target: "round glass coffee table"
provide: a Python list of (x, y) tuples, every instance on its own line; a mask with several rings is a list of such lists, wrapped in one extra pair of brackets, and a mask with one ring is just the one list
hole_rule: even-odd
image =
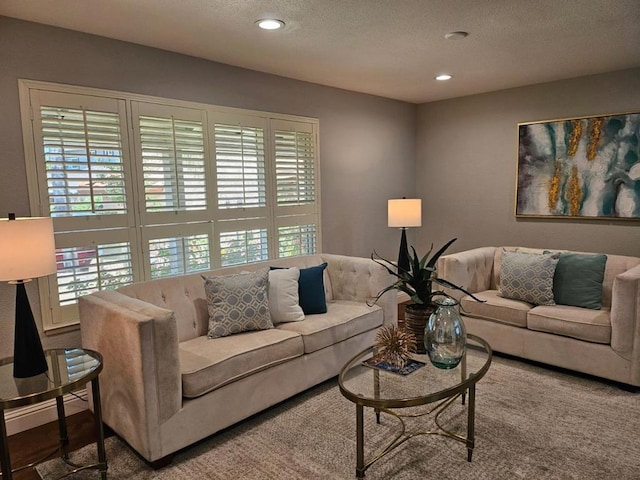
[[(48, 369), (46, 373), (26, 378), (13, 378), (13, 362), (11, 358), (0, 360), (0, 463), (2, 471), (1, 480), (11, 480), (16, 472), (36, 465), (58, 453), (64, 462), (74, 469), (65, 475), (87, 469), (97, 470), (102, 480), (107, 479), (107, 463), (105, 451), (98, 376), (102, 369), (102, 356), (97, 352), (87, 349), (69, 348), (44, 351)], [(37, 461), (17, 468), (12, 468), (9, 451), (4, 413), (6, 409), (34, 404), (55, 398), (57, 410), (60, 440), (59, 448)], [(87, 383), (91, 383), (91, 387), (97, 442), (97, 463), (89, 465), (76, 465), (69, 460), (67, 429), (63, 395), (78, 389)]]
[[(474, 445), (475, 395), (476, 383), (488, 372), (492, 359), (492, 349), (486, 341), (477, 336), (468, 334), (465, 354), (461, 362), (457, 367), (447, 370), (436, 368), (431, 364), (427, 355), (412, 354), (412, 359), (425, 365), (406, 375), (363, 364), (374, 356), (375, 347), (368, 348), (354, 357), (344, 366), (339, 375), (339, 388), (344, 397), (356, 404), (356, 477), (363, 478), (369, 467), (409, 439), (418, 435), (441, 435), (464, 443), (467, 448), (467, 460), (471, 462)], [(386, 413), (398, 419), (400, 423), (400, 431), (381, 451), (373, 455), (369, 461), (365, 463), (364, 452), (364, 406), (375, 409), (378, 424), (380, 421), (380, 413)], [(459, 398), (467, 410), (467, 430), (465, 435), (447, 430), (438, 417)], [(436, 427), (430, 430), (407, 433), (405, 419), (433, 415)], [(411, 413), (403, 414), (402, 410), (409, 407), (423, 407), (418, 414), (411, 408)]]

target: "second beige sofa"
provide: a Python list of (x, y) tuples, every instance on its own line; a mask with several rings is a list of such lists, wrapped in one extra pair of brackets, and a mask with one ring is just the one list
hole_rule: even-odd
[(597, 376), (635, 386), (640, 386), (640, 258), (607, 254), (602, 291), (602, 308), (598, 310), (564, 305), (534, 305), (498, 295), (503, 250), (542, 254), (545, 250), (519, 247), (484, 247), (440, 257), (438, 265), (438, 275), (464, 288), (486, 302), (481, 304), (457, 292), (448, 292), (460, 300), (464, 322), (468, 332), (480, 336), (488, 341), (494, 350), (524, 358)]

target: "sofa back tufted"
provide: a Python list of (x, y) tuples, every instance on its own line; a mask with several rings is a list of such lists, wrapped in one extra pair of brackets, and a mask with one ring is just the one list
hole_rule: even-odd
[[(203, 276), (235, 274), (272, 266), (308, 268), (326, 262), (328, 266), (324, 273), (324, 284), (327, 301), (336, 300), (363, 300), (373, 298), (381, 290), (393, 282), (392, 277), (381, 267), (369, 259), (325, 254), (294, 257), (216, 269), (211, 271), (137, 283), (116, 290), (120, 293), (174, 312), (177, 324), (178, 338), (180, 342), (207, 334), (209, 317), (207, 307)], [(391, 295), (377, 303), (383, 308), (386, 323), (394, 321), (397, 317), (395, 298), (391, 299)]]

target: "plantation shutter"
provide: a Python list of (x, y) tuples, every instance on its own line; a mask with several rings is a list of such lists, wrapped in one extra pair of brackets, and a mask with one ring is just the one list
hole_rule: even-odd
[(312, 254), (318, 252), (319, 238), (319, 175), (316, 134), (314, 124), (302, 122), (279, 120), (271, 120), (271, 126), (275, 164), (275, 195), (276, 203), (274, 220), (277, 232), (277, 256), (282, 257)]
[(203, 123), (180, 120), (174, 117), (164, 118), (140, 115), (139, 119), (140, 123), (140, 139), (142, 158), (145, 199), (145, 208), (149, 212), (184, 210), (206, 210), (206, 190)]
[(117, 288), (138, 281), (207, 271), (217, 267), (263, 261), (273, 258), (316, 253), (321, 245), (318, 148), (318, 123), (316, 119), (200, 104), (89, 88), (20, 80), (19, 85), (31, 213), (52, 216), (55, 231), (57, 275), (38, 279), (44, 330), (78, 324), (78, 298), (97, 291)]
[(264, 132), (263, 128), (247, 126), (216, 123), (214, 129), (216, 171), (218, 202), (218, 209), (231, 209), (261, 207), (266, 207), (266, 182)]
[(56, 276), (40, 280), (41, 292), (47, 292), (49, 307), (53, 313), (53, 325), (63, 325), (77, 320), (77, 297), (100, 290), (119, 287), (134, 281), (134, 268), (131, 255), (133, 231), (132, 187), (128, 156), (125, 102), (119, 99), (34, 90), (29, 96), (33, 118), (33, 139), (41, 206), (41, 211), (48, 212), (53, 219), (56, 244)]
[(313, 132), (307, 132), (276, 130), (274, 134), (275, 144), (275, 157), (277, 192), (277, 206), (309, 205), (315, 203), (315, 144)]
[(120, 126), (118, 114), (82, 109), (47, 106), (40, 106), (44, 160), (47, 179), (50, 213), (52, 217), (121, 214), (126, 213), (126, 198)]
[(210, 222), (199, 222), (195, 223), (170, 225), (160, 225), (144, 228), (142, 232), (142, 242), (145, 252), (144, 265), (145, 277), (152, 279), (211, 270), (213, 266), (211, 255), (212, 249), (212, 230)]
[(256, 228), (248, 230), (240, 230), (220, 233), (219, 243), (220, 243), (221, 267), (257, 262), (268, 260), (269, 256), (268, 251), (268, 237), (266, 228)]
[(316, 225), (312, 224), (308, 225), (298, 225), (278, 227), (278, 258), (300, 255), (309, 255), (317, 252), (316, 238), (317, 232)]

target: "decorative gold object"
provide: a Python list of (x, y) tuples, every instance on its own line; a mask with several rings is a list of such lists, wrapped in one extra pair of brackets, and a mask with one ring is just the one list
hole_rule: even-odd
[(594, 160), (596, 157), (600, 139), (603, 120), (603, 118), (593, 118), (589, 120), (589, 141), (587, 153), (587, 159), (590, 161)]
[(549, 188), (548, 199), (549, 210), (553, 211), (558, 201), (559, 196), (560, 180), (562, 165), (560, 162), (556, 162), (555, 172), (550, 182)]
[(575, 217), (578, 213), (580, 208), (582, 197), (582, 190), (580, 186), (578, 175), (578, 170), (576, 166), (573, 166), (571, 175), (567, 191), (567, 198), (570, 208), (570, 214)]
[(567, 154), (569, 157), (573, 157), (576, 154), (579, 143), (580, 138), (583, 130), (582, 121), (578, 119), (572, 121), (572, 130), (569, 139), (569, 146)]
[(375, 357), (377, 361), (383, 361), (399, 369), (403, 368), (410, 357), (410, 353), (414, 348), (416, 340), (413, 334), (390, 324), (382, 326), (377, 333), (375, 343), (376, 343), (377, 353)]

